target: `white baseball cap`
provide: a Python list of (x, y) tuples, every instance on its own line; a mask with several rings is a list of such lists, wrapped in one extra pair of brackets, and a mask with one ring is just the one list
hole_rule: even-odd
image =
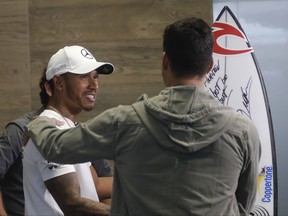
[(68, 72), (76, 74), (85, 74), (95, 70), (100, 74), (110, 74), (114, 71), (114, 67), (111, 63), (105, 62), (98, 62), (90, 52), (86, 48), (76, 45), (71, 46), (67, 46), (61, 49), (51, 57), (48, 63), (46, 74), (46, 80), (50, 80), (56, 75), (60, 75)]

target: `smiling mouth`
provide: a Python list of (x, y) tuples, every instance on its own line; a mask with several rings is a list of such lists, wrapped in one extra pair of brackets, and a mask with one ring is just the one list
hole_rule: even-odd
[(96, 99), (96, 95), (92, 94), (88, 94), (86, 95), (85, 96), (85, 97), (94, 102)]

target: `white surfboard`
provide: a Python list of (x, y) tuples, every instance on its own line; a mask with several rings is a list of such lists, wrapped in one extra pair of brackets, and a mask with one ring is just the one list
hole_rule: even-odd
[(270, 110), (263, 79), (255, 56), (254, 51), (237, 19), (229, 8), (225, 6), (220, 13), (213, 25), (214, 43), (214, 51), (213, 56), (214, 62), (214, 66), (211, 71), (207, 74), (205, 84), (208, 92), (225, 106), (230, 106), (240, 113), (244, 116), (251, 119), (255, 124), (259, 133), (262, 149), (262, 153), (259, 165), (257, 196), (251, 215), (260, 216), (277, 215), (277, 181), (275, 144)]

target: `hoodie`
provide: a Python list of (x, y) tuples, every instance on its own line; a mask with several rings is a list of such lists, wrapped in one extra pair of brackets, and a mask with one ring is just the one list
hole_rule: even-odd
[(219, 102), (214, 99), (202, 88), (181, 85), (167, 88), (161, 91), (159, 95), (150, 98), (146, 95), (142, 95), (137, 102), (130, 106), (120, 106), (108, 110), (91, 120), (72, 129), (59, 131), (44, 119), (37, 119), (28, 126), (30, 135), (40, 152), (49, 160), (62, 163), (76, 163), (103, 158), (114, 160), (114, 180), (111, 211), (111, 215), (169, 215), (173, 216), (188, 215), (249, 215), (255, 199), (257, 183), (258, 163), (260, 156), (260, 143), (257, 130), (251, 121), (243, 117), (231, 108), (222, 106)]

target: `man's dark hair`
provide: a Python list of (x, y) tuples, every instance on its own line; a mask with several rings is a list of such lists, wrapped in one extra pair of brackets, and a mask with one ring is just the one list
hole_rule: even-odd
[(48, 104), (49, 100), (49, 96), (46, 91), (45, 88), (44, 84), (47, 82), (49, 85), (52, 93), (53, 95), (54, 90), (54, 86), (53, 79), (52, 79), (48, 81), (46, 79), (46, 72), (47, 68), (46, 66), (43, 70), (43, 72), (39, 82), (40, 91), (39, 96), (40, 96), (41, 104), (46, 108)]
[(167, 54), (170, 64), (171, 68), (176, 76), (180, 77), (195, 76), (199, 75), (202, 76), (206, 73), (209, 68), (212, 57), (213, 49), (213, 45), (214, 41), (211, 27), (207, 23), (201, 19), (193, 18), (187, 18), (175, 22), (170, 25), (166, 26), (163, 36), (163, 51)]

